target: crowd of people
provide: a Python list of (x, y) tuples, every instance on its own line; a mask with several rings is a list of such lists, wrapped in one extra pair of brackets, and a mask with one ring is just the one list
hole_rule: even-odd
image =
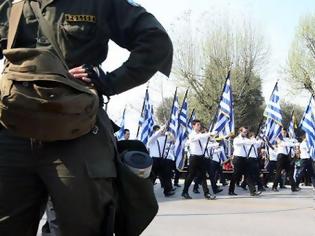
[[(294, 138), (290, 138), (286, 129), (283, 127), (281, 133), (275, 144), (271, 144), (264, 138), (252, 132), (246, 127), (240, 127), (238, 136), (225, 138), (218, 138), (216, 134), (202, 127), (200, 120), (195, 120), (191, 123), (193, 129), (189, 136), (186, 146), (185, 156), (187, 164), (184, 171), (179, 172), (176, 168), (175, 162), (176, 156), (174, 153), (174, 138), (172, 134), (168, 132), (166, 126), (154, 126), (153, 133), (148, 141), (147, 147), (153, 160), (153, 164), (151, 178), (154, 184), (158, 177), (165, 197), (170, 197), (175, 194), (176, 188), (180, 187), (178, 180), (180, 176), (185, 178), (184, 184), (181, 196), (185, 199), (191, 199), (189, 192), (190, 185), (194, 182), (193, 193), (199, 193), (199, 185), (202, 186), (204, 197), (211, 200), (216, 199), (216, 195), (224, 190), (219, 186), (218, 182), (220, 179), (221, 185), (228, 185), (229, 180), (228, 194), (232, 196), (236, 196), (235, 188), (236, 184), (246, 190), (248, 185), (249, 194), (254, 197), (262, 194), (268, 187), (272, 191), (278, 192), (279, 188), (286, 188), (287, 180), (290, 185), (292, 192), (301, 191), (300, 184), (303, 179), (307, 185), (310, 179), (315, 189), (315, 161), (310, 156), (306, 141), (305, 135), (300, 136), (300, 142)], [(210, 179), (211, 187), (209, 190), (207, 180)]]

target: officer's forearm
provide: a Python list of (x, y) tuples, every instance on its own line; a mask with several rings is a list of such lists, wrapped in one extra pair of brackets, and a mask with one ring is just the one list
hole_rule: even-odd
[(169, 76), (171, 68), (173, 51), (172, 44), (166, 32), (162, 31), (159, 29), (152, 29), (138, 37), (136, 41), (137, 46), (132, 50), (129, 59), (120, 67), (112, 72), (108, 74), (108, 77), (115, 93), (118, 94), (132, 88), (140, 85), (148, 81), (158, 70), (167, 76)]

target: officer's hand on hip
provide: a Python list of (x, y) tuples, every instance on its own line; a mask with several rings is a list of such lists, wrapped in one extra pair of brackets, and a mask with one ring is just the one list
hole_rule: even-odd
[(82, 81), (87, 83), (91, 83), (91, 79), (89, 77), (88, 79), (88, 74), (86, 70), (83, 66), (78, 66), (80, 67), (76, 67), (69, 70), (69, 73), (76, 79), (78, 79)]

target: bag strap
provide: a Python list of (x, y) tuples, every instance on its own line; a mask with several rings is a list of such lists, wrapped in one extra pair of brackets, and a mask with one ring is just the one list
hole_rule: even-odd
[(25, 0), (19, 0), (21, 1), (15, 0), (17, 1), (13, 1), (10, 15), (9, 20), (8, 38), (7, 41), (7, 49), (11, 49), (15, 39), (19, 23), (22, 15), (24, 3), (25, 3)]
[(34, 13), (38, 21), (40, 27), (43, 33), (47, 38), (51, 44), (57, 55), (64, 65), (67, 70), (69, 70), (69, 69), (66, 63), (63, 55), (55, 37), (55, 36), (52, 26), (49, 24), (47, 22), (44, 18), (40, 9), (39, 4), (38, 2), (31, 1), (31, 3), (30, 3)]

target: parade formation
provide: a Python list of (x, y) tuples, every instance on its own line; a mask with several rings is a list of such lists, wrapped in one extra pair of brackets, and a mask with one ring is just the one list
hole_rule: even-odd
[[(151, 177), (153, 184), (159, 178), (165, 197), (170, 197), (175, 194), (179, 176), (185, 180), (181, 195), (185, 199), (191, 199), (189, 192), (190, 185), (194, 182), (193, 193), (199, 193), (199, 185), (202, 186), (204, 197), (212, 200), (216, 199), (216, 195), (223, 190), (218, 185), (219, 180), (225, 186), (229, 180), (228, 195), (236, 196), (235, 189), (236, 184), (246, 190), (248, 185), (249, 194), (253, 197), (258, 196), (268, 189), (277, 192), (287, 184), (290, 184), (292, 193), (302, 190), (299, 186), (302, 180), (308, 184), (312, 183), (315, 189), (315, 158), (314, 145), (315, 139), (314, 100), (311, 98), (298, 125), (293, 111), (288, 129), (283, 126), (278, 88), (278, 83), (275, 84), (272, 94), (264, 112), (264, 117), (259, 125), (258, 130), (253, 130), (248, 126), (239, 127), (235, 133), (233, 99), (230, 72), (224, 86), (217, 113), (210, 127), (204, 127), (193, 110), (188, 116), (187, 90), (180, 108), (176, 89), (169, 122), (161, 127), (154, 123), (153, 107), (150, 102), (148, 89), (146, 90), (143, 108), (139, 124), (138, 138), (147, 145), (150, 155), (154, 159)], [(297, 128), (302, 130), (300, 138), (296, 136)], [(210, 192), (207, 182), (208, 178), (211, 185)]]

